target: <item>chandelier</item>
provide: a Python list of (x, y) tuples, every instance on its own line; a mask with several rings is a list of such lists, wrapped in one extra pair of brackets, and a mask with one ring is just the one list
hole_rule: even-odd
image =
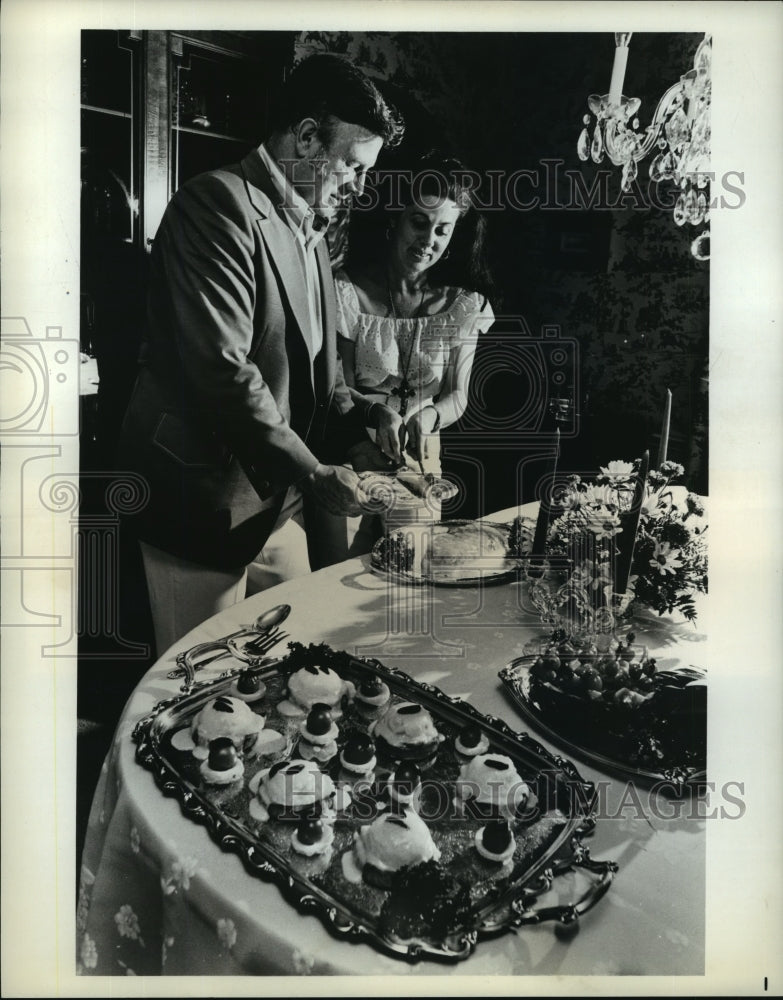
[(691, 251), (698, 260), (708, 260), (710, 256), (709, 224), (711, 65), (711, 36), (705, 35), (696, 52), (693, 67), (665, 92), (658, 104), (651, 124), (641, 131), (637, 114), (642, 101), (622, 95), (631, 32), (617, 32), (615, 36), (615, 55), (609, 95), (589, 95), (588, 105), (592, 114), (584, 114), (583, 127), (576, 149), (581, 160), (601, 163), (606, 155), (614, 165), (622, 167), (621, 186), (624, 193), (629, 191), (638, 174), (638, 164), (655, 150), (656, 154), (650, 163), (649, 176), (652, 182), (672, 181), (679, 190), (673, 209), (674, 222), (679, 226), (707, 227), (692, 241)]

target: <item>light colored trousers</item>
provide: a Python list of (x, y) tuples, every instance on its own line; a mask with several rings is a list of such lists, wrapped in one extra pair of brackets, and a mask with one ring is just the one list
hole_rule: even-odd
[(247, 567), (231, 572), (212, 569), (167, 553), (144, 542), (140, 542), (148, 589), (156, 642), (157, 654), (159, 658), (176, 642), (198, 625), (219, 612), (254, 594), (311, 571), (300, 499), (295, 505), (285, 504), (285, 521), (279, 521), (261, 551)]

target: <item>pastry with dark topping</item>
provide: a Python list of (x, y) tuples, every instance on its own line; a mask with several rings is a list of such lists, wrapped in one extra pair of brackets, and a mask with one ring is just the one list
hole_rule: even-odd
[(414, 761), (404, 761), (399, 764), (395, 770), (389, 777), (386, 786), (386, 791), (391, 807), (398, 810), (412, 808), (414, 801), (421, 789), (422, 780), (420, 771)]
[(309, 857), (325, 853), (332, 845), (334, 838), (334, 830), (331, 824), (325, 823), (320, 815), (304, 815), (299, 821), (291, 836), (291, 845), (294, 851), (304, 856)]
[(332, 759), (337, 754), (337, 745), (336, 740), (339, 733), (339, 727), (333, 722), (329, 705), (318, 703), (312, 707), (307, 716), (299, 725), (300, 738), (299, 745), (299, 754), (303, 759), (314, 760), (324, 763)]
[(262, 699), (266, 692), (266, 685), (261, 679), (257, 670), (251, 669), (246, 669), (239, 672), (232, 682), (230, 690), (231, 695), (246, 702), (251, 703)]
[(363, 733), (353, 733), (346, 742), (340, 754), (340, 762), (343, 768), (353, 775), (366, 777), (369, 781), (377, 762), (374, 743), (371, 737)]
[(209, 742), (209, 757), (201, 763), (200, 768), (201, 775), (205, 782), (214, 785), (227, 785), (241, 779), (244, 774), (244, 763), (238, 755), (236, 747), (229, 737), (218, 737)]
[(388, 685), (376, 674), (366, 674), (360, 681), (356, 690), (356, 701), (362, 705), (372, 709), (379, 708), (388, 703), (391, 695)]
[(513, 856), (516, 846), (515, 838), (507, 820), (503, 819), (497, 819), (489, 822), (477, 831), (475, 837), (476, 850), (486, 860), (502, 864), (507, 863)]
[(467, 757), (473, 757), (486, 752), (489, 748), (489, 740), (486, 734), (482, 733), (478, 726), (472, 725), (468, 725), (462, 729), (455, 740), (455, 748), (458, 753)]

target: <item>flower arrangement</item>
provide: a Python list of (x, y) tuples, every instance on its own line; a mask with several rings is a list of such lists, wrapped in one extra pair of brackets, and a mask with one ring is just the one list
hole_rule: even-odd
[[(661, 614), (679, 611), (691, 622), (696, 618), (694, 593), (707, 591), (707, 549), (704, 538), (707, 527), (704, 507), (701, 498), (673, 484), (684, 475), (684, 466), (665, 460), (657, 470), (650, 470), (646, 478), (625, 599), (626, 603), (635, 600)], [(600, 613), (602, 609), (618, 610), (612, 571), (622, 546), (629, 546), (633, 539), (621, 536), (635, 527), (632, 508), (639, 463), (614, 461), (603, 467), (593, 483), (583, 481), (580, 476), (570, 476), (553, 500), (546, 546), (547, 558), (559, 556), (567, 560), (570, 570), (570, 586), (587, 595), (592, 614)]]

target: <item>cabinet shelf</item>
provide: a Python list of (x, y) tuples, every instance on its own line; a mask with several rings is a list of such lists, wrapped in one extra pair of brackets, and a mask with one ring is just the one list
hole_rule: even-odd
[(131, 120), (134, 115), (130, 112), (126, 112), (103, 107), (96, 106), (82, 103), (81, 106), (81, 111), (88, 111)]
[(225, 140), (237, 143), (244, 143), (246, 140), (238, 136), (225, 134), (212, 131), (208, 129), (201, 129), (189, 126), (175, 125), (171, 127), (173, 131), (178, 132), (201, 136), (207, 138)]

